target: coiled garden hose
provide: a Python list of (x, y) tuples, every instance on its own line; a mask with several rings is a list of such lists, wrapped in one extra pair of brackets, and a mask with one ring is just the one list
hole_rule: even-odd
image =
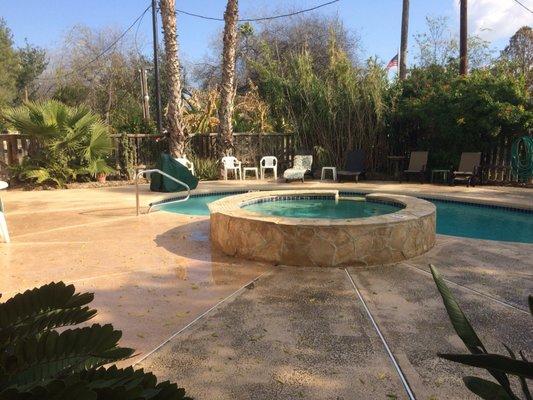
[(511, 150), (511, 166), (513, 175), (517, 176), (519, 182), (528, 182), (533, 176), (533, 136), (523, 136), (513, 142)]

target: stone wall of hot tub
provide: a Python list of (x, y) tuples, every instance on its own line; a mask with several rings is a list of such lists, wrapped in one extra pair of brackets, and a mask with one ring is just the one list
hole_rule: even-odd
[(288, 265), (333, 267), (347, 265), (371, 265), (398, 262), (422, 254), (432, 248), (435, 242), (435, 206), (427, 201), (412, 197), (388, 194), (367, 194), (367, 201), (383, 201), (404, 205), (403, 209), (393, 213), (368, 218), (346, 219), (303, 219), (265, 216), (245, 210), (242, 205), (267, 197), (290, 196), (335, 196), (337, 191), (298, 190), (292, 191), (253, 192), (224, 198), (210, 204), (211, 238), (212, 244), (226, 254), (248, 259)]

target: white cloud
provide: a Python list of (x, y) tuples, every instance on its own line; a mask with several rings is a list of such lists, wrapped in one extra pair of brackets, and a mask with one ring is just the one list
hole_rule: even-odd
[[(493, 41), (512, 36), (520, 27), (533, 24), (533, 16), (513, 0), (468, 0), (468, 9), (469, 31), (479, 35), (486, 40)], [(452, 0), (458, 12), (459, 6), (459, 0)], [(521, 0), (526, 5), (531, 4), (531, 0)]]

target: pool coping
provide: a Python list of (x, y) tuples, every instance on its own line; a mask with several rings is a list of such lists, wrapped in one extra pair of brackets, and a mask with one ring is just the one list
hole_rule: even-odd
[(327, 218), (301, 218), (273, 216), (247, 210), (244, 207), (257, 200), (281, 197), (305, 197), (314, 196), (319, 197), (326, 196), (337, 197), (342, 193), (337, 190), (330, 190), (303, 189), (299, 190), (285, 190), (250, 192), (222, 198), (213, 202), (208, 205), (210, 213), (223, 213), (229, 216), (292, 226), (343, 226), (347, 224), (362, 225), (372, 225), (376, 226), (401, 223), (408, 220), (412, 220), (427, 216), (436, 212), (436, 207), (431, 203), (415, 197), (382, 193), (370, 193), (365, 195), (366, 200), (378, 202), (391, 203), (404, 207), (397, 211), (390, 213), (375, 216), (358, 218), (335, 219)]
[[(498, 209), (519, 212), (529, 214), (533, 214), (533, 203), (531, 206), (523, 205), (508, 205), (491, 203), (490, 200), (480, 199), (462, 199), (456, 196), (451, 195), (420, 195), (415, 192), (407, 194), (398, 193), (394, 191), (388, 192), (383, 191), (363, 190), (329, 189), (303, 189), (295, 187), (282, 189), (287, 191), (310, 190), (320, 191), (327, 190), (338, 190), (340, 196), (351, 195), (356, 195), (365, 196), (370, 193), (389, 194), (407, 196), (429, 201), (438, 201), (487, 208)], [(243, 188), (238, 190), (232, 189), (225, 190), (223, 189), (200, 189), (191, 193), (190, 198), (203, 197), (214, 195), (234, 195), (252, 192), (259, 192), (279, 190), (277, 185), (272, 189), (267, 188), (261, 189), (250, 189)], [(149, 205), (158, 206), (168, 202), (186, 197), (184, 193), (183, 195), (174, 196), (150, 203)]]

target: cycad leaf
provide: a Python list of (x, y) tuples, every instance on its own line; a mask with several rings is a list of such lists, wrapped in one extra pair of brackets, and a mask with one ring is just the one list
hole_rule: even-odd
[(475, 367), (497, 371), (530, 379), (533, 379), (533, 363), (521, 360), (517, 360), (512, 358), (497, 354), (438, 354), (439, 356), (448, 360)]
[(74, 372), (97, 367), (101, 365), (130, 357), (134, 353), (132, 349), (118, 347), (118, 341), (123, 333), (114, 329), (111, 325), (101, 326), (96, 324), (89, 327), (66, 330), (59, 334), (54, 331), (48, 331), (38, 336), (30, 337), (15, 343), (14, 348), (9, 353), (10, 357), (0, 361), (0, 370), (9, 370), (9, 375), (6, 379), (8, 386), (17, 385), (29, 385), (50, 380), (67, 371)]
[(87, 321), (95, 315), (96, 311), (84, 306), (92, 301), (95, 296), (91, 293), (75, 294), (75, 289), (73, 285), (66, 285), (62, 282), (57, 283), (51, 283), (16, 295), (4, 303), (0, 303), (0, 344), (8, 340), (14, 340), (46, 330), (75, 324)]
[(485, 400), (516, 400), (508, 394), (504, 388), (497, 384), (493, 382), (479, 378), (470, 376), (468, 376), (463, 378), (464, 383), (469, 390), (478, 396)]

